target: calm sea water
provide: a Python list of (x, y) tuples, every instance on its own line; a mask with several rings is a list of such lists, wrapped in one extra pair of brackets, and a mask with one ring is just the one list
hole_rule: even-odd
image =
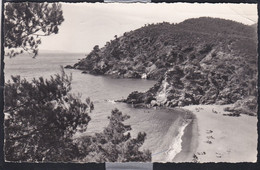
[[(108, 123), (107, 117), (110, 115), (112, 109), (117, 108), (125, 114), (130, 115), (130, 119), (126, 121), (126, 124), (130, 124), (132, 128), (131, 134), (134, 138), (139, 132), (147, 132), (147, 138), (143, 146), (143, 148), (152, 150), (153, 156), (153, 161), (163, 161), (160, 155), (170, 148), (171, 142), (174, 141), (174, 136), (178, 135), (178, 129), (176, 124), (176, 128), (172, 128), (174, 123), (179, 117), (179, 113), (164, 109), (157, 110), (153, 109), (139, 109), (133, 108), (129, 105), (122, 103), (115, 103), (114, 100), (125, 98), (133, 91), (146, 91), (155, 84), (155, 81), (139, 79), (114, 79), (103, 76), (95, 76), (87, 74), (83, 74), (78, 70), (65, 69), (65, 72), (69, 74), (72, 73), (73, 80), (72, 81), (72, 93), (81, 94), (82, 101), (83, 100), (88, 97), (93, 101), (95, 109), (90, 115), (91, 117), (91, 122), (89, 123), (87, 132), (78, 135), (92, 134), (96, 132), (101, 132)], [(43, 76), (44, 78), (48, 78), (52, 75), (60, 73), (60, 66), (72, 65), (80, 59), (86, 57), (82, 54), (45, 53), (38, 56), (34, 60), (29, 56), (23, 55), (12, 58), (5, 58), (5, 81), (8, 81), (12, 75), (19, 75), (23, 78), (30, 80), (35, 77)]]

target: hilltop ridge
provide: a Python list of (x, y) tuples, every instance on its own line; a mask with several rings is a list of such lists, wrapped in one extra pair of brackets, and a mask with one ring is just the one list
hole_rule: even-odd
[(256, 29), (252, 26), (248, 26), (234, 21), (222, 19), (205, 17), (186, 20), (178, 24), (172, 24), (165, 22), (157, 24), (149, 24), (136, 30), (125, 33), (120, 37), (115, 36), (115, 39), (107, 42), (105, 46), (101, 48), (95, 46), (92, 52), (70, 68), (80, 69), (87, 73), (101, 75), (108, 75), (120, 78), (143, 78), (157, 80), (159, 81), (145, 93), (133, 92), (124, 102), (140, 105), (164, 106), (173, 107), (194, 104), (230, 104), (253, 96), (253, 101), (256, 102), (257, 90), (256, 92), (257, 80), (257, 36)]

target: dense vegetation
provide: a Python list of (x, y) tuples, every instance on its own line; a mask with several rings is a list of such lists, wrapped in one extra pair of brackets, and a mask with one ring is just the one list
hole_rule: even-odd
[[(83, 103), (79, 97), (70, 93), (71, 87), (71, 76), (67, 76), (62, 69), (62, 74), (53, 76), (49, 80), (45, 80), (41, 77), (30, 82), (17, 76), (12, 78), (12, 81), (8, 81), (5, 85), (5, 103), (4, 107), (5, 119), (5, 158), (7, 161), (28, 162), (57, 162), (84, 161), (92, 162), (119, 161), (123, 162), (128, 161), (151, 161), (151, 154), (148, 150), (143, 152), (139, 150), (143, 143), (146, 137), (146, 133), (139, 133), (136, 138), (132, 138), (129, 132), (131, 127), (122, 123), (130, 116), (124, 115), (117, 109), (113, 110), (109, 119), (109, 124), (104, 131), (93, 136), (86, 136), (77, 139), (73, 138), (76, 132), (86, 132), (88, 123), (91, 119), (89, 115), (94, 108), (93, 103), (88, 99)], [(38, 47), (41, 42), (40, 37), (58, 33), (59, 27), (64, 20), (60, 3), (33, 3), (25, 2), (23, 3), (5, 3), (4, 25), (5, 55), (13, 57), (25, 51), (31, 54), (35, 57), (38, 53)]]
[(84, 155), (83, 159), (78, 161), (89, 162), (138, 162), (151, 161), (151, 153), (149, 150), (139, 151), (139, 149), (144, 143), (146, 137), (146, 133), (139, 132), (136, 138), (132, 138), (129, 132), (132, 126), (123, 124), (124, 121), (130, 118), (130, 116), (122, 114), (118, 109), (114, 109), (111, 113), (111, 117), (108, 117), (109, 123), (107, 127), (101, 133), (97, 133), (93, 136), (85, 136), (77, 140), (77, 142), (82, 152), (81, 154)]
[(145, 93), (133, 92), (124, 102), (140, 105), (162, 105), (172, 107), (193, 104), (225, 104), (234, 103), (249, 96), (254, 96), (254, 102), (256, 102), (257, 70), (257, 38), (255, 26), (249, 26), (229, 20), (203, 17), (202, 18), (190, 19), (178, 24), (161, 23), (147, 25), (137, 30), (125, 33), (122, 37), (117, 37), (102, 48), (95, 46), (92, 52), (85, 58), (75, 64), (72, 68), (80, 69), (93, 74), (98, 74), (111, 75), (115, 77), (143, 78), (159, 80), (157, 84)]
[(144, 142), (146, 135), (145, 133), (139, 133), (137, 138), (131, 138), (130, 132), (131, 127), (122, 123), (130, 116), (124, 115), (117, 109), (113, 110), (109, 119), (109, 123), (103, 132), (99, 133), (94, 136), (87, 136), (77, 139), (72, 138), (76, 132), (86, 132), (88, 123), (91, 119), (89, 115), (94, 108), (93, 103), (88, 99), (83, 103), (79, 97), (70, 93), (71, 87), (71, 76), (67, 76), (63, 71), (61, 75), (57, 74), (48, 80), (42, 78), (34, 79), (30, 82), (19, 77), (12, 77), (12, 81), (8, 81), (5, 85), (5, 108), (4, 112), (6, 116), (5, 121), (5, 157), (7, 161), (38, 162), (62, 162), (75, 161), (102, 162), (109, 161), (113, 162), (118, 161), (151, 161), (151, 154), (148, 150), (143, 152), (139, 150)]
[(4, 14), (4, 37), (5, 55), (8, 56), (13, 57), (21, 53), (26, 52), (32, 53), (34, 58), (38, 53), (38, 47), (41, 43), (41, 36), (48, 36), (52, 34), (57, 34), (59, 30), (59, 27), (64, 20), (63, 13), (61, 8), (61, 4), (57, 3), (40, 3), (25, 2), (21, 3), (7, 3), (3, 6), (5, 7)]
[(193, 61), (195, 59), (200, 60), (212, 51), (222, 51), (228, 53), (233, 50), (235, 54), (250, 56), (250, 58), (255, 58), (256, 48), (256, 33), (253, 27), (248, 26), (228, 20), (208, 18), (201, 18), (197, 19), (190, 19), (178, 24), (173, 24), (165, 23), (147, 25), (137, 30), (125, 33), (124, 36), (120, 37), (115, 36), (114, 40), (107, 42), (106, 46), (100, 49), (96, 45), (92, 52), (84, 59), (74, 65), (73, 67), (81, 70), (88, 71), (93, 74), (106, 74), (118, 77), (129, 77), (140, 78), (145, 73), (148, 79), (157, 79), (163, 75), (167, 69), (173, 67), (171, 65), (183, 63), (188, 58)]

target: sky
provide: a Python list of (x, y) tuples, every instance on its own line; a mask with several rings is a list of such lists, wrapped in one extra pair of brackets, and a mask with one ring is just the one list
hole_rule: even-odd
[(148, 23), (168, 22), (173, 23), (178, 23), (190, 18), (195, 18), (205, 16), (229, 19), (249, 25), (253, 24), (257, 22), (257, 4), (208, 4), (186, 3), (175, 3), (171, 4), (167, 3), (90, 3), (62, 3), (63, 14), (65, 20), (59, 28), (59, 33), (57, 34), (46, 37), (42, 37), (42, 43), (39, 48), (42, 50), (49, 50), (70, 52), (89, 53), (95, 45), (104, 46), (106, 42), (114, 39), (115, 35), (120, 36), (124, 33), (141, 27)]

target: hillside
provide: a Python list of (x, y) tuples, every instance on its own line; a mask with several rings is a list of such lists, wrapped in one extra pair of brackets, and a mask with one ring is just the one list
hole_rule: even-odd
[(124, 102), (140, 105), (159, 105), (173, 107), (194, 104), (225, 104), (234, 103), (249, 96), (256, 96), (257, 76), (257, 33), (254, 27), (228, 20), (213, 18), (201, 17), (203, 18), (190, 19), (178, 24), (161, 23), (157, 24), (150, 24), (134, 31), (128, 32), (121, 36), (107, 43), (105, 47), (101, 48), (95, 46), (92, 52), (73, 66), (71, 68), (79, 69), (91, 74), (106, 75), (123, 78), (144, 78), (158, 80), (157, 84), (145, 93), (133, 92)]

